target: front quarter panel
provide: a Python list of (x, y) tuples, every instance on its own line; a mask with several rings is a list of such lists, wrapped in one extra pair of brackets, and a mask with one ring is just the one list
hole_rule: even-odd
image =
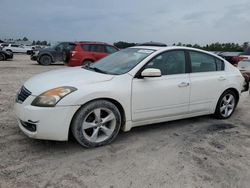
[(132, 76), (128, 74), (124, 74), (124, 75), (115, 76), (112, 80), (94, 83), (81, 85), (79, 81), (76, 91), (70, 94), (61, 100), (57, 105), (58, 106), (81, 106), (85, 104), (90, 101), (98, 99), (111, 99), (115, 100), (121, 104), (124, 110), (126, 117), (126, 121), (130, 121), (131, 119), (131, 88)]

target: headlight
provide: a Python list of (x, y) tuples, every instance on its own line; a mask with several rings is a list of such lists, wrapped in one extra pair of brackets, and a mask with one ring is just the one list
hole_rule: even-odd
[(62, 86), (64, 87), (60, 87), (49, 90), (36, 97), (31, 104), (31, 105), (35, 106), (44, 107), (53, 107), (63, 98), (69, 94), (77, 90), (76, 88), (68, 86)]

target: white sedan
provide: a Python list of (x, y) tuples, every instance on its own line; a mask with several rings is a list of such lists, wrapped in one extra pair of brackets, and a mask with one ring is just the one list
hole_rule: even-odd
[(40, 74), (26, 81), (18, 93), (16, 98), (15, 109), (20, 129), (30, 137), (38, 139), (57, 140), (63, 141), (68, 139), (70, 130), (78, 142), (85, 147), (94, 147), (107, 144), (114, 140), (120, 129), (127, 132), (133, 127), (197, 116), (209, 114), (213, 114), (218, 118), (224, 119), (229, 117), (233, 114), (243, 90), (244, 79), (239, 70), (223, 59), (208, 52), (191, 48), (179, 47), (159, 47), (139, 46), (122, 50), (86, 67), (66, 68)]
[(32, 49), (32, 47), (30, 46), (19, 45), (13, 44), (9, 44), (9, 45), (4, 47), (3, 50), (8, 51), (15, 53), (27, 53), (31, 51)]

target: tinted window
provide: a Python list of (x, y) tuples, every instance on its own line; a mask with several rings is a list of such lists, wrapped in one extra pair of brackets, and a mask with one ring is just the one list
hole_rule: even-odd
[(11, 45), (11, 47), (19, 47), (19, 45)]
[(106, 48), (106, 52), (109, 53), (114, 53), (118, 51), (117, 49), (111, 46), (105, 46)]
[(60, 44), (56, 46), (56, 50), (62, 51), (64, 46), (64, 43), (60, 43)]
[(81, 48), (86, 51), (90, 51), (90, 45), (88, 44), (81, 44)]
[(212, 56), (202, 53), (198, 52), (190, 51), (190, 58), (191, 62), (192, 72), (207, 72), (216, 71), (216, 67), (215, 58)]
[(73, 43), (65, 43), (64, 48), (64, 49), (69, 50), (73, 50), (73, 49), (75, 46), (75, 44)]
[(105, 50), (104, 45), (91, 45), (91, 51), (94, 52), (105, 52)]
[(224, 61), (223, 61), (219, 59), (215, 58), (217, 69), (217, 71), (221, 71), (224, 70)]
[(180, 74), (185, 73), (185, 55), (184, 51), (170, 51), (161, 54), (152, 59), (145, 67), (145, 69), (148, 68), (154, 68), (159, 69), (161, 70), (161, 74), (164, 75)]

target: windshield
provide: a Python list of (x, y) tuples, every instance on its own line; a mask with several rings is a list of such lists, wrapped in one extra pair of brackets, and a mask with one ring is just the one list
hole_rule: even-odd
[(55, 49), (60, 43), (61, 42), (57, 42), (57, 43), (52, 44), (50, 48), (51, 48)]
[(123, 74), (128, 72), (144, 59), (154, 52), (154, 50), (145, 49), (133, 48), (129, 48), (122, 50), (112, 54), (84, 68), (89, 69), (99, 72), (109, 74), (118, 75)]

